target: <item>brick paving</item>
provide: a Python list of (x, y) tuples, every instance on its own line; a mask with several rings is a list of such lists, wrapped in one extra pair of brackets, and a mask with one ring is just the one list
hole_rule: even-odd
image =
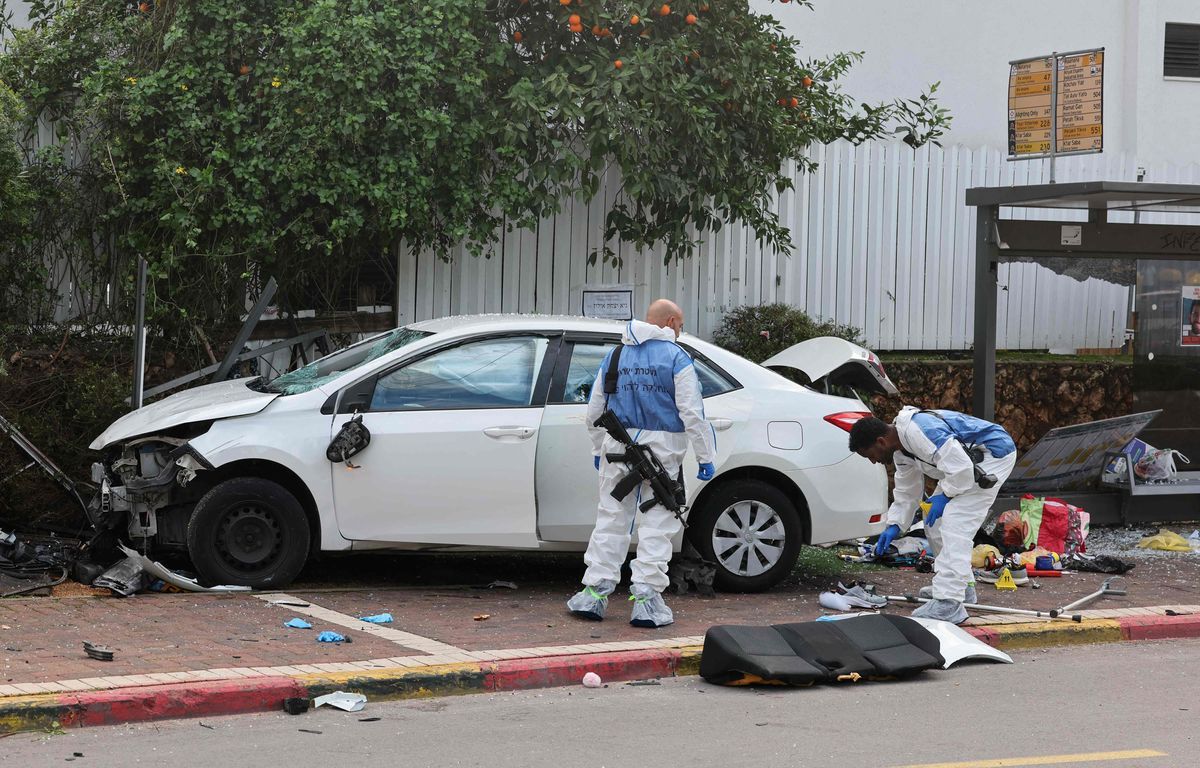
[[(574, 559), (559, 567), (500, 560), (440, 557), (448, 569), (438, 580), (426, 570), (416, 579), (370, 573), (377, 563), (361, 566), (353, 558), (327, 570), (334, 575), (307, 579), (287, 593), (342, 616), (337, 624), (308, 614), (313, 630), (292, 630), (281, 625), (300, 610), (271, 605), (251, 594), (145, 594), (130, 598), (64, 597), (10, 599), (0, 602), (0, 695), (266, 675), (367, 670), (390, 667), (698, 644), (707, 628), (715, 624), (763, 624), (811, 620), (822, 614), (815, 596), (838, 578), (793, 577), (765, 595), (669, 596), (677, 624), (656, 631), (630, 628), (623, 586), (610, 607), (610, 620), (600, 623), (579, 621), (566, 612), (563, 601), (577, 588), (578, 566)], [(1128, 597), (1103, 599), (1089, 606), (1096, 617), (1126, 615), (1145, 606), (1177, 606), (1185, 612), (1200, 612), (1200, 556), (1185, 556), (1141, 561), (1128, 576)], [(1039, 580), (1043, 588), (1003, 592), (982, 586), (979, 600), (988, 604), (1047, 610), (1095, 591), (1105, 577), (1096, 573)], [(874, 581), (883, 594), (914, 593), (930, 576), (889, 569), (847, 575)], [(505, 563), (519, 563), (517, 590), (471, 588), (460, 584), (487, 583)], [(115, 662), (89, 660), (80, 646), (84, 639), (116, 648)], [(396, 620), (381, 634), (372, 624), (353, 629), (356, 616), (390, 611)], [(352, 645), (319, 644), (314, 637), (325, 628), (353, 637)], [(426, 653), (403, 642), (420, 644), (411, 635), (431, 641)], [(1022, 619), (988, 617), (988, 623), (1013, 623)], [(899, 605), (888, 610), (906, 614), (910, 608)]]

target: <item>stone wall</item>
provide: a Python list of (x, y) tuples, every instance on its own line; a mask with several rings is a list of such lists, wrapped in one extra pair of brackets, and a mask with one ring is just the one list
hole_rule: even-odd
[[(1026, 450), (1049, 429), (1133, 413), (1132, 366), (1121, 362), (1011, 362), (997, 364), (996, 407), (997, 419), (1012, 435), (1020, 450)], [(972, 412), (973, 370), (971, 361), (885, 361), (885, 369), (900, 391), (900, 397), (874, 396), (871, 406), (882, 419), (890, 420), (902, 404)]]

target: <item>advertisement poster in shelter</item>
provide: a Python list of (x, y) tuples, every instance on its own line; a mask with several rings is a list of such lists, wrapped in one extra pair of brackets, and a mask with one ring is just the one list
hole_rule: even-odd
[(1182, 289), (1181, 312), (1181, 346), (1200, 346), (1200, 285), (1183, 285)]

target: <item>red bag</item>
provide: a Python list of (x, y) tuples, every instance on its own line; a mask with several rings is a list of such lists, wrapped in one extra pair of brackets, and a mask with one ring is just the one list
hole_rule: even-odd
[(1044, 502), (1041, 522), (1037, 538), (1037, 545), (1053, 552), (1061, 554), (1066, 551), (1066, 542), (1069, 525), (1069, 505), (1060, 499), (1048, 498)]

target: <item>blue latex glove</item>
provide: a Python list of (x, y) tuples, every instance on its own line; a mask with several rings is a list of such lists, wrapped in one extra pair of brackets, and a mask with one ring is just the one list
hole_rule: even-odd
[(600, 456), (594, 456), (594, 466), (597, 471), (600, 469), (600, 464), (601, 460)]
[(880, 535), (874, 549), (874, 555), (881, 558), (895, 538), (899, 535), (900, 530), (897, 524), (890, 524)]
[(702, 481), (710, 480), (715, 475), (715, 469), (713, 463), (700, 463), (697, 478)]
[(926, 528), (931, 528), (941, 516), (950, 499), (945, 494), (939, 493), (929, 498), (928, 502), (930, 506), (924, 517), (924, 524)]

